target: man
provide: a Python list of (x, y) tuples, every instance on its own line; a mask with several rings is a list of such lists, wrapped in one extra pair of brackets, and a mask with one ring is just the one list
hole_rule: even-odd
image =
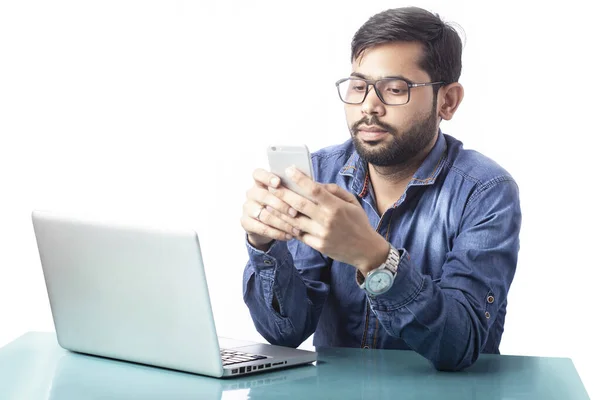
[(278, 178), (262, 169), (254, 172), (255, 185), (248, 191), (241, 222), (247, 233), (249, 260), (244, 273), (244, 298), (258, 331), (272, 344), (296, 347), (315, 332), (314, 346), (412, 349), (427, 358), (439, 370), (460, 370), (474, 363), (481, 353), (498, 353), (506, 313), (507, 295), (516, 269), (521, 218), (517, 184), (510, 175), (495, 162), (476, 152), (463, 149), (461, 142), (439, 131), (440, 121), (452, 119), (463, 97), (463, 88), (459, 82), (462, 46), (456, 31), (441, 21), (438, 16), (416, 7), (388, 10), (370, 18), (355, 34), (352, 44), (352, 74), (336, 83), (343, 102), (352, 139), (343, 144), (323, 149), (312, 155), (316, 183), (296, 170), (289, 171), (293, 180), (311, 195), (313, 202), (281, 186)]

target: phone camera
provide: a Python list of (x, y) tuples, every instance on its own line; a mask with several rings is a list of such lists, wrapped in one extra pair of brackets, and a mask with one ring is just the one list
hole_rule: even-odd
[(278, 149), (274, 146), (272, 146), (271, 149), (272, 151), (276, 151)]

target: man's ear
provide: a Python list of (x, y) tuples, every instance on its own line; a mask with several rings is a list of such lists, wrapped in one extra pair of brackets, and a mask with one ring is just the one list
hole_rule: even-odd
[(438, 92), (438, 116), (445, 120), (451, 120), (462, 100), (464, 96), (464, 90), (461, 84), (457, 82), (455, 82), (440, 88)]

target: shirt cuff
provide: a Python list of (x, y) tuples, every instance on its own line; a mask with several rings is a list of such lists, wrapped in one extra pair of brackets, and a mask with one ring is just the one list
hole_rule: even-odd
[(286, 242), (280, 241), (274, 241), (266, 252), (253, 247), (246, 238), (246, 244), (249, 256), (249, 260), (258, 272), (264, 272), (273, 271), (277, 266), (279, 260), (285, 260), (287, 253), (287, 246)]

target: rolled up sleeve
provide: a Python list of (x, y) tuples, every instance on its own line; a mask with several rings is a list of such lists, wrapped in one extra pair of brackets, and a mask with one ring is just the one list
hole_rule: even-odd
[(516, 270), (521, 217), (517, 184), (511, 178), (497, 178), (485, 184), (473, 194), (466, 205), (459, 231), (443, 265), (441, 279), (433, 281), (430, 276), (422, 274), (412, 263), (409, 252), (402, 248), (398, 271), (392, 288), (384, 294), (369, 298), (370, 306), (384, 328), (390, 335), (401, 338), (413, 349), (428, 359), (438, 370), (459, 370), (469, 366), (476, 361), (487, 339), (489, 327), (493, 322), (500, 304), (506, 301), (506, 297)]

